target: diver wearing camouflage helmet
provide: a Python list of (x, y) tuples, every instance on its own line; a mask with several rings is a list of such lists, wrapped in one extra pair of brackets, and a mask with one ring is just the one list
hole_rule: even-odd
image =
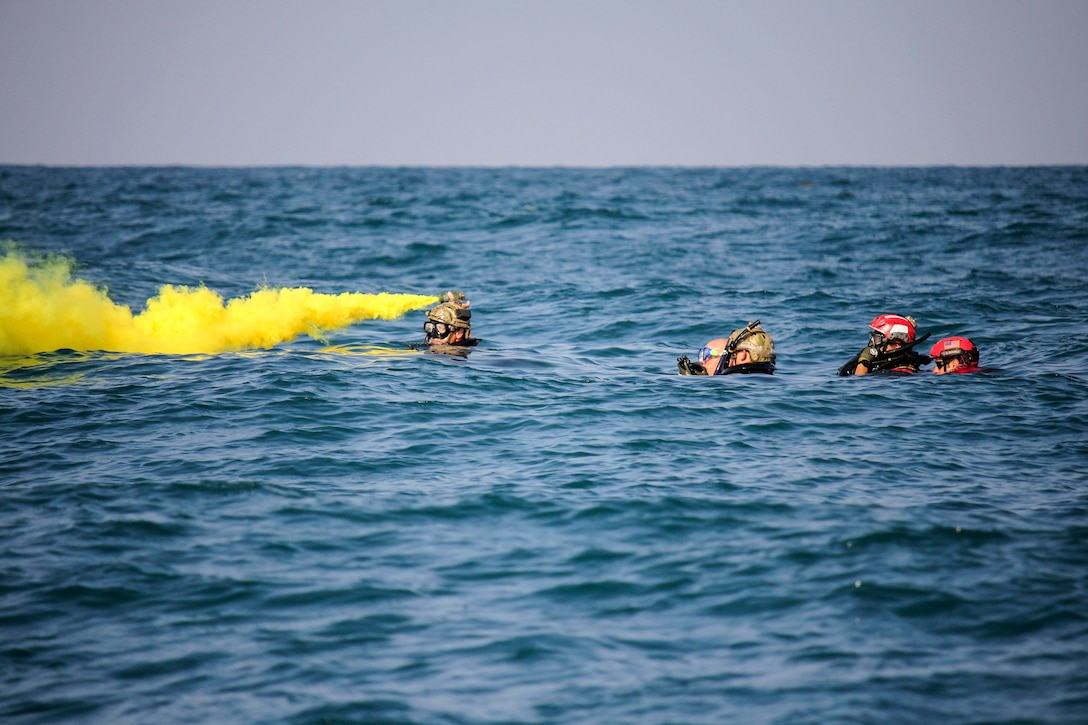
[(699, 362), (692, 362), (685, 356), (678, 358), (677, 362), (680, 375), (718, 375), (760, 373), (765, 374), (773, 374), (775, 370), (776, 355), (772, 338), (760, 325), (760, 321), (757, 320), (749, 323), (746, 327), (733, 331), (728, 338), (720, 338), (709, 341), (699, 352)]
[(441, 295), (439, 304), (429, 310), (424, 325), (425, 340), (423, 345), (432, 346), (470, 347), (478, 344), (478, 339), (471, 337), (471, 318), (470, 303), (460, 291), (448, 291)]

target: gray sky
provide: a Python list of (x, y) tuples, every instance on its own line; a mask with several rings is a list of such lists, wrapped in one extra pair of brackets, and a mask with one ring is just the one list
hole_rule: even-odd
[(264, 165), (719, 165), (1088, 164), (1088, 1), (920, 0), (916, 1), (544, 0), (297, 0), (0, 0), (0, 163)]

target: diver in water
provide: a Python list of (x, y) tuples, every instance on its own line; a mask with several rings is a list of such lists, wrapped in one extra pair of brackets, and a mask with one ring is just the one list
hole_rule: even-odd
[(468, 352), (463, 349), (476, 346), (479, 340), (471, 336), (471, 318), (470, 303), (460, 291), (448, 291), (441, 296), (441, 302), (427, 312), (427, 318), (424, 324), (425, 339), (423, 345), (429, 352)]
[(938, 375), (953, 373), (959, 374), (976, 372), (980, 370), (979, 363), (979, 350), (968, 338), (956, 336), (942, 339), (933, 345), (930, 351), (930, 356), (935, 364), (934, 373)]
[(929, 337), (929, 333), (920, 338), (916, 338), (916, 324), (914, 318), (891, 314), (883, 314), (874, 319), (869, 327), (871, 331), (868, 346), (840, 367), (839, 376), (862, 375), (873, 373), (913, 373), (919, 371), (920, 366), (929, 362), (928, 356), (915, 352), (913, 348)]
[(733, 331), (728, 338), (720, 338), (709, 341), (699, 352), (699, 362), (692, 362), (686, 355), (676, 359), (680, 375), (718, 375), (755, 373), (772, 374), (775, 370), (776, 355), (772, 338), (760, 326), (760, 322), (757, 320), (749, 323), (746, 327)]

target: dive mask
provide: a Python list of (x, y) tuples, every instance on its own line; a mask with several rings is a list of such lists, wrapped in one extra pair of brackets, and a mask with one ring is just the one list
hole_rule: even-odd
[(705, 363), (709, 358), (720, 356), (726, 352), (724, 349), (718, 349), (706, 346), (705, 346), (700, 349), (698, 358), (701, 363)]
[(430, 338), (444, 338), (448, 336), (454, 331), (454, 327), (446, 323), (427, 320), (423, 326), (425, 334)]

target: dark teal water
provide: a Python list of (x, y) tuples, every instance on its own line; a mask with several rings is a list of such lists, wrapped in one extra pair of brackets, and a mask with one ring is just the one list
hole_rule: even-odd
[[(326, 343), (305, 337), (269, 350), (206, 357), (59, 351), (4, 363), (0, 402), (0, 721), (20, 723), (685, 723), (1088, 722), (1088, 168), (979, 169), (67, 169), (0, 167), (0, 236), (37, 252), (66, 252), (117, 301), (137, 309), (164, 284), (206, 285), (232, 298), (264, 284), (322, 291), (468, 292), (481, 345), (466, 358), (402, 353), (421, 337), (422, 312), (336, 331)], [(922, 332), (972, 337), (990, 373), (962, 376), (837, 378), (836, 369), (866, 342), (868, 321), (883, 311), (914, 315)], [(674, 358), (757, 317), (776, 340), (777, 376), (677, 377)]]

